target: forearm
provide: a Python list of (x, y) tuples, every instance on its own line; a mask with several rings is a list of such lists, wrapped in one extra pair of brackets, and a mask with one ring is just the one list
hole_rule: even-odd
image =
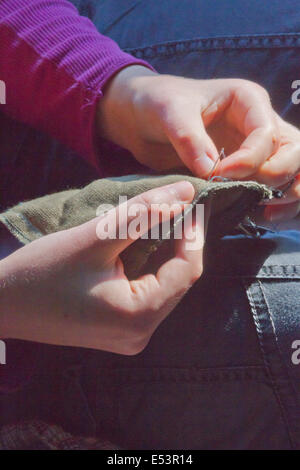
[(6, 83), (6, 104), (0, 108), (14, 118), (49, 133), (88, 159), (93, 163), (97, 164), (94, 145), (94, 128), (97, 104), (102, 95), (103, 86), (116, 72), (129, 65), (138, 64), (151, 68), (148, 64), (123, 52), (114, 41), (100, 34), (90, 20), (81, 16), (73, 5), (65, 0), (3, 0), (0, 4), (0, 79)]
[[(10, 341), (9, 338), (15, 338), (14, 327), (18, 327), (19, 316), (24, 318), (24, 305), (20, 305), (21, 301), (21, 294), (18, 289), (14, 289), (14, 276), (9, 274), (13, 266), (9, 266), (11, 257), (9, 256), (4, 259), (0, 260), (0, 339), (4, 341), (6, 352), (6, 364), (0, 367), (0, 391), (5, 393), (14, 391), (21, 387), (33, 374), (38, 362), (40, 344), (20, 341)], [(5, 252), (7, 254), (15, 249), (16, 241), (13, 237), (6, 238), (0, 237), (1, 248), (5, 245)], [(14, 315), (17, 310), (22, 315)], [(0, 226), (0, 234), (4, 233)], [(3, 255), (4, 250), (0, 250)], [(30, 317), (28, 319), (30, 324)]]
[(10, 334), (10, 329), (8, 321), (11, 317), (9, 310), (13, 308), (11, 301), (13, 300), (10, 297), (10, 288), (11, 288), (8, 274), (7, 269), (7, 263), (5, 259), (0, 261), (0, 339), (5, 339), (9, 338)]
[(0, 338), (7, 338), (11, 337), (13, 320), (13, 316), (16, 310), (18, 310), (19, 293), (16, 289), (14, 290), (16, 279), (14, 275), (15, 265), (15, 259), (11, 255), (20, 247), (20, 243), (14, 238), (2, 224), (0, 224)]

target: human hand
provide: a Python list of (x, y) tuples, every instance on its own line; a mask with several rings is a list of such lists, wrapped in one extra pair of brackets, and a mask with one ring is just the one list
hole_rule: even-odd
[[(278, 151), (267, 161), (262, 165), (254, 176), (254, 180), (267, 184), (276, 188), (282, 188), (284, 192), (282, 199), (274, 199), (268, 202), (264, 214), (265, 218), (272, 222), (283, 222), (294, 218), (300, 215), (300, 130), (288, 123), (278, 116), (277, 117), (280, 133), (280, 145)], [(297, 228), (300, 229), (300, 224)]]
[[(283, 190), (283, 197), (279, 199), (275, 198), (265, 203), (267, 206), (264, 212), (265, 219), (279, 222), (289, 220), (296, 217), (300, 212), (300, 132), (297, 128), (283, 120), (274, 110), (273, 112), (279, 132), (279, 144), (277, 150), (265, 161), (257, 168), (254, 164), (251, 171), (251, 165), (245, 167), (245, 162), (238, 157), (232, 156), (222, 160), (217, 167), (215, 174), (234, 179), (241, 179), (254, 180), (274, 188), (278, 188)], [(239, 140), (234, 144), (239, 146)]]
[[(174, 205), (174, 215), (180, 214), (185, 204), (191, 202), (194, 196), (194, 187), (188, 182), (180, 182), (149, 191), (133, 198), (126, 203), (80, 226), (43, 237), (21, 248), (0, 262), (0, 331), (2, 337), (22, 339), (60, 345), (93, 348), (129, 355), (138, 353), (145, 347), (156, 328), (171, 311), (202, 272), (203, 227), (192, 225), (184, 231), (184, 237), (177, 241), (175, 256), (164, 263), (155, 275), (146, 275), (130, 282), (124, 274), (124, 268), (120, 256), (121, 252), (133, 242), (134, 238), (118, 239), (99, 239), (99, 221), (102, 226), (114, 227), (113, 220), (121, 221), (119, 228), (123, 232), (135, 218), (130, 212), (137, 204), (142, 204), (142, 215), (151, 221), (157, 220), (156, 216), (151, 219), (152, 214), (160, 215), (162, 221), (170, 219), (170, 213), (163, 208), (160, 212), (156, 204), (163, 204), (168, 207)], [(188, 243), (196, 243), (193, 250), (188, 249)]]
[(98, 127), (100, 134), (117, 144), (130, 150), (138, 161), (156, 170), (165, 170), (185, 165), (197, 176), (206, 177), (210, 174), (221, 148), (226, 148), (228, 160), (237, 161), (242, 169), (239, 173), (243, 178), (253, 174), (254, 170), (260, 167), (278, 148), (279, 132), (278, 125), (267, 93), (261, 86), (249, 81), (237, 79), (198, 80), (158, 74), (142, 66), (131, 66), (122, 70), (111, 79), (104, 91), (104, 96), (99, 103), (98, 112)]
[(300, 131), (279, 117), (272, 107), (267, 91), (256, 83), (238, 79), (199, 80), (157, 74), (142, 66), (130, 66), (120, 72), (111, 80), (99, 105), (98, 114), (98, 124), (103, 135), (118, 144), (130, 150), (138, 161), (154, 169), (161, 170), (171, 169), (183, 165), (187, 166), (196, 176), (205, 177), (209, 176), (223, 147), (228, 158), (221, 161), (214, 173), (234, 180), (255, 180), (276, 188), (285, 187), (291, 180), (296, 179), (283, 198), (271, 201), (265, 211), (265, 217), (269, 220), (285, 220), (296, 216), (300, 211), (299, 203), (300, 197)]

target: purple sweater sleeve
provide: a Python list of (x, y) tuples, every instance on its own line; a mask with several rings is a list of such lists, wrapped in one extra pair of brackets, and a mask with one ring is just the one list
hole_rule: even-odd
[(149, 64), (122, 51), (114, 41), (100, 34), (90, 20), (79, 15), (77, 10), (68, 0), (0, 0), (0, 80), (4, 81), (6, 86), (6, 104), (0, 108), (12, 117), (50, 134), (71, 148), (97, 166), (99, 165), (94, 146), (94, 129), (96, 105), (102, 94), (103, 87), (110, 77), (125, 66), (137, 64), (153, 69)]
[[(153, 69), (149, 64), (123, 52), (114, 41), (100, 34), (90, 20), (80, 16), (76, 8), (68, 0), (0, 0), (0, 79), (6, 84), (6, 104), (1, 105), (0, 109), (12, 117), (50, 134), (83, 156), (99, 168), (102, 164), (98, 160), (94, 144), (94, 128), (96, 107), (104, 86), (110, 77), (125, 66), (139, 64)], [(10, 360), (11, 367), (5, 366), (0, 367), (0, 390), (13, 389), (31, 373), (26, 364), (30, 363), (28, 357), (31, 350), (35, 351), (38, 346), (31, 345), (25, 350), (22, 344), (18, 350), (12, 345), (11, 358), (15, 354), (18, 359)]]

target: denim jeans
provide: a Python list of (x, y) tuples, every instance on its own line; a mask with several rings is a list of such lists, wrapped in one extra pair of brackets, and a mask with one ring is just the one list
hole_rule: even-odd
[[(32, 382), (21, 391), (3, 398), (11, 409), (16, 403), (21, 410), (18, 416), (36, 416), (61, 423), (68, 431), (89, 434), (101, 433), (125, 448), (186, 449), (300, 449), (300, 367), (293, 347), (300, 338), (300, 231), (275, 232), (263, 230), (259, 239), (238, 233), (230, 234), (221, 240), (215, 240), (207, 247), (204, 274), (153, 336), (147, 348), (137, 356), (129, 357), (97, 351), (45, 346), (41, 350), (41, 367)], [(116, 40), (121, 48), (150, 62), (159, 72), (198, 78), (238, 77), (253, 80), (265, 86), (271, 94), (273, 106), (287, 120), (299, 125), (300, 107), (292, 103), (292, 82), (300, 78), (300, 12), (297, 0), (249, 1), (159, 0), (136, 1), (132, 0), (72, 0), (81, 13), (91, 18), (101, 32)], [(61, 178), (53, 182), (49, 176), (60, 147), (55, 143), (49, 143), (48, 162), (42, 169), (44, 190), (56, 185), (56, 190), (70, 181), (86, 182), (93, 174), (82, 172), (78, 165), (70, 170), (70, 152), (65, 150), (66, 171), (61, 167)]]

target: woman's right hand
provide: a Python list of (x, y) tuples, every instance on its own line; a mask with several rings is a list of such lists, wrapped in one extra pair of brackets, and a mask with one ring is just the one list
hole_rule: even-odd
[[(119, 254), (134, 241), (134, 237), (123, 239), (99, 238), (99, 227), (110, 226), (109, 222), (121, 220), (119, 228), (124, 232), (135, 217), (124, 217), (135, 203), (144, 208), (143, 215), (147, 220), (151, 220), (151, 214), (157, 210), (157, 204), (165, 203), (165, 207), (176, 203), (175, 215), (181, 213), (185, 203), (190, 203), (194, 195), (194, 187), (188, 182), (180, 182), (143, 193), (105, 214), (77, 227), (45, 236), (21, 248), (0, 262), (0, 337), (22, 339), (52, 344), (93, 348), (128, 355), (136, 354), (143, 350), (156, 328), (173, 309), (185, 293), (202, 272), (203, 226), (191, 226), (186, 230), (182, 239), (177, 241), (175, 256), (160, 267), (156, 275), (146, 275), (134, 281), (129, 281), (124, 273), (124, 268)], [(162, 220), (167, 220), (170, 216), (170, 212), (159, 211)], [(193, 252), (188, 247), (190, 243), (194, 243)]]
[(99, 102), (97, 115), (98, 119), (98, 131), (100, 135), (123, 147), (127, 148), (140, 163), (157, 170), (171, 170), (180, 166), (187, 166), (195, 176), (204, 177), (210, 176), (220, 152), (223, 147), (228, 157), (225, 161), (234, 165), (233, 179), (248, 178), (279, 148), (279, 129), (267, 90), (256, 83), (240, 79), (216, 79), (200, 80), (156, 73), (142, 66), (134, 65), (122, 69), (107, 83), (103, 97)]

